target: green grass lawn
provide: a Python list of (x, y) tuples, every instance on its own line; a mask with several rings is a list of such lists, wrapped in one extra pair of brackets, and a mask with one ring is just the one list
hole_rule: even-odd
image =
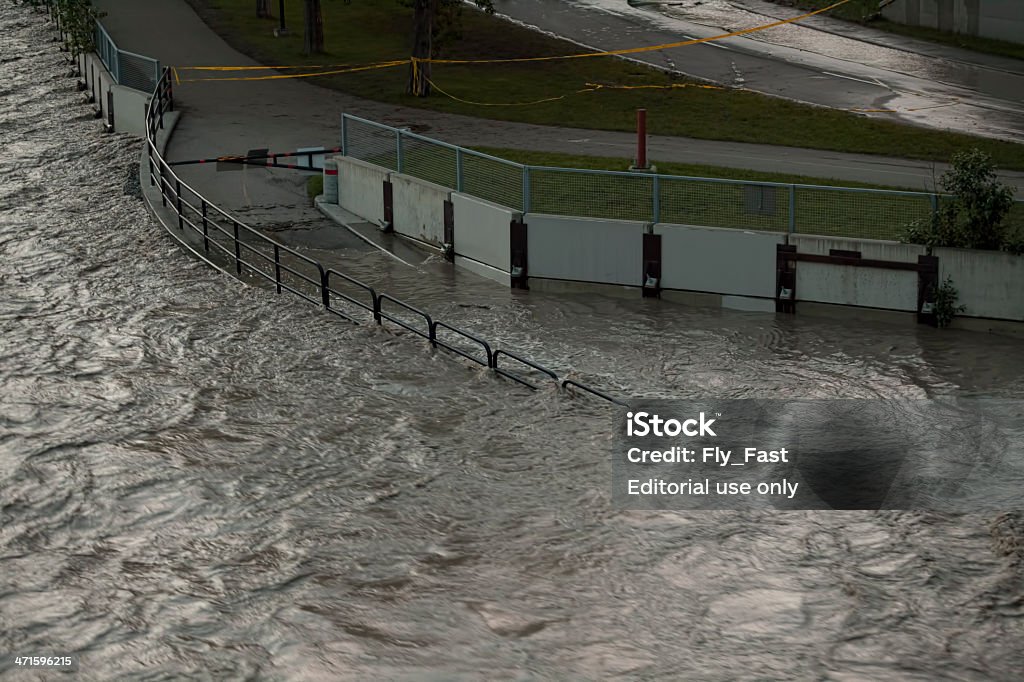
[[(738, 90), (718, 90), (693, 87), (666, 89), (606, 89), (575, 95), (588, 84), (677, 86), (696, 84), (644, 66), (611, 57), (548, 62), (475, 65), (434, 65), (433, 81), (459, 99), (485, 103), (513, 103), (560, 97), (555, 101), (528, 106), (482, 106), (460, 102), (438, 94), (424, 99), (405, 95), (406, 66), (307, 79), (315, 83), (379, 101), (494, 119), (581, 128), (629, 131), (634, 128), (636, 107), (647, 107), (650, 133), (947, 161), (955, 151), (976, 146), (990, 153), (1000, 167), (1024, 170), (1024, 145), (920, 128), (829, 109), (808, 106)], [(233, 46), (264, 64), (365, 64), (409, 57), (412, 12), (394, 0), (360, 0), (350, 3), (324, 2), (325, 35), (328, 53), (311, 58), (302, 56), (302, 2), (288, 1), (286, 19), (293, 34), (279, 39), (271, 35), (277, 20), (256, 19), (252, 0), (190, 0), (207, 22)], [(579, 53), (580, 47), (467, 8), (463, 18), (463, 39), (444, 51), (442, 58), (506, 58)]]
[[(911, 188), (901, 188), (883, 185), (846, 181), (793, 174), (740, 169), (709, 165), (653, 161), (658, 173), (667, 175), (783, 183), (912, 191), (918, 191)], [(475, 147), (476, 151), (528, 165), (601, 170), (625, 171), (632, 165), (632, 159), (596, 156), (541, 152), (489, 147)]]
[[(1019, 59), (1024, 59), (1024, 44), (956, 33), (923, 27), (917, 27), (893, 22), (878, 16), (878, 0), (852, 0), (846, 4), (836, 8), (828, 13), (832, 17), (860, 23), (884, 31), (990, 54)], [(815, 10), (832, 5), (837, 0), (767, 0), (776, 4), (810, 10)]]

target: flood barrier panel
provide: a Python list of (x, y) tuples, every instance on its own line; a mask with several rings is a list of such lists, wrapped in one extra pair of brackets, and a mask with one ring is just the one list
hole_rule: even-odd
[(778, 244), (785, 243), (785, 234), (662, 223), (653, 226), (653, 232), (662, 236), (662, 288), (768, 299), (775, 296), (776, 266), (776, 249)]
[(421, 241), (436, 247), (441, 247), (444, 242), (444, 206), (451, 193), (444, 187), (418, 178), (393, 172), (390, 176), (392, 191), (394, 232)]
[(643, 249), (642, 242), (646, 224), (642, 222), (579, 218), (539, 214), (527, 214), (524, 219), (529, 229), (529, 277), (632, 286), (641, 286)]
[(339, 205), (346, 210), (370, 222), (381, 224), (385, 221), (384, 200), (384, 184), (389, 181), (390, 173), (385, 169), (370, 163), (339, 155), (334, 157), (337, 164)]

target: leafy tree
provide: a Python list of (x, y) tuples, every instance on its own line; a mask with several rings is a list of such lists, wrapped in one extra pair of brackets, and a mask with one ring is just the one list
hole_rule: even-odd
[(910, 226), (905, 236), (905, 241), (923, 244), (929, 247), (943, 246), (961, 248), (1018, 251), (1020, 242), (1004, 221), (1013, 205), (1013, 189), (998, 182), (990, 156), (976, 148), (955, 154), (950, 169), (941, 176), (940, 184), (943, 191), (954, 196), (943, 199), (939, 208), (930, 219)]

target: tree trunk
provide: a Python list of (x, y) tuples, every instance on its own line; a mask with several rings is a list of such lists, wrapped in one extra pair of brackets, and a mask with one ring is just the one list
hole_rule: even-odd
[(269, 0), (256, 0), (256, 14), (258, 18), (271, 18), (271, 15), (269, 5)]
[(418, 59), (429, 59), (432, 55), (432, 46), (433, 24), (435, 4), (433, 0), (414, 0), (414, 36), (412, 52), (413, 61), (410, 65), (407, 93), (419, 97), (430, 96), (430, 86), (431, 64), (427, 62), (417, 62)]
[(324, 52), (324, 38), (321, 0), (305, 0), (304, 6), (305, 8), (304, 17), (305, 21), (304, 40), (304, 50), (305, 54), (310, 55)]

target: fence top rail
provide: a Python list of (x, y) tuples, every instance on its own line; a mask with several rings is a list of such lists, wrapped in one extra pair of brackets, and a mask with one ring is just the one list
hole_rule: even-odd
[(114, 44), (114, 42), (104, 27), (101, 22), (97, 21), (96, 24), (97, 29), (101, 32), (103, 38), (104, 38), (112, 44)]
[[(790, 189), (820, 190), (851, 193), (862, 193), (894, 196), (925, 197), (946, 197), (950, 195), (937, 192), (811, 184), (719, 178), (652, 173), (640, 171), (622, 171), (529, 165), (505, 159), (415, 133), (409, 130), (384, 124), (343, 112), (342, 118), (396, 134), (400, 134), (404, 137), (418, 140), (457, 151), (463, 154), (483, 158), (532, 172), (546, 172), (570, 174), (638, 178), (645, 178), (670, 181), (674, 180), (752, 186), (776, 187)], [(1024, 203), (1024, 198), (1015, 199), (1015, 203)]]
[(457, 147), (463, 155), (476, 157), (498, 162), (502, 164), (520, 169), (528, 168), (533, 169), (534, 167), (505, 159), (467, 148)]
[(159, 61), (153, 58), (126, 50), (120, 48), (116, 48), (120, 54), (126, 55), (132, 57), (137, 58), (141, 60), (149, 62), (153, 64), (159, 69)]
[(359, 122), (368, 125), (379, 128), (395, 131), (399, 130), (398, 128), (377, 122), (344, 112), (342, 114), (343, 118)]

